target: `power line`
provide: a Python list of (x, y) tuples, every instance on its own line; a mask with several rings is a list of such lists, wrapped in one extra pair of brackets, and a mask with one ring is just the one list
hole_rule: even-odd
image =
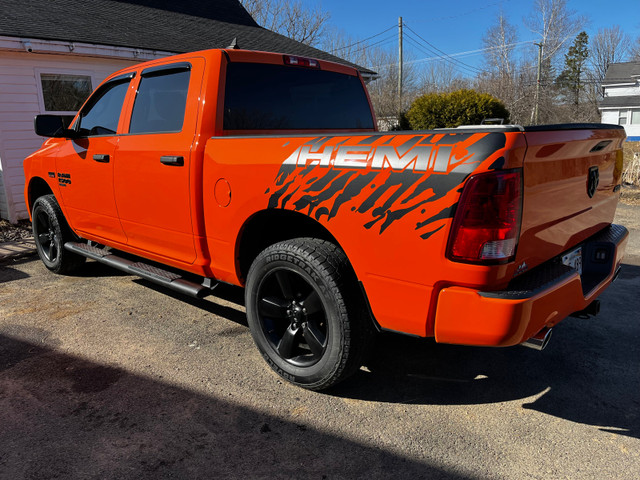
[(443, 61), (449, 64), (457, 70), (464, 74), (470, 75), (474, 75), (481, 73), (481, 69), (473, 68), (464, 63), (452, 58), (447, 55), (442, 55), (439, 53), (417, 41), (416, 39), (409, 35), (406, 38), (417, 48), (424, 53), (428, 55), (434, 55), (436, 59)]
[[(437, 55), (426, 59), (420, 59), (422, 60), (404, 62), (405, 65), (415, 63), (419, 61), (436, 60), (442, 60), (452, 65), (457, 70), (464, 74), (474, 74), (479, 73), (474, 70), (470, 70), (464, 66), (452, 61), (447, 58), (428, 50), (409, 35), (405, 35), (404, 39), (408, 41), (413, 47), (428, 55)], [(392, 63), (376, 65), (372, 65), (371, 68), (378, 69), (396, 66), (396, 62)]]
[(394, 43), (396, 40), (396, 36), (397, 35), (393, 34), (385, 38), (376, 42), (364, 46), (359, 49), (350, 52), (350, 54), (354, 54), (368, 49), (375, 46), (380, 46), (385, 45), (393, 41)]
[(459, 64), (478, 73), (482, 73), (483, 70), (473, 66), (467, 64), (451, 57), (445, 52), (441, 50), (434, 45), (429, 42), (412, 29), (409, 25), (405, 23), (405, 25), (409, 31), (410, 31), (427, 45), (430, 50), (432, 49), (440, 53), (443, 57), (449, 58), (450, 60)]
[[(411, 44), (422, 52), (428, 55), (436, 55), (428, 58), (431, 60), (440, 60), (450, 64), (457, 70), (467, 74), (476, 74), (480, 72), (467, 68), (464, 64), (460, 64), (453, 61), (451, 59), (438, 54), (432, 51), (428, 51), (420, 44), (414, 40), (410, 35), (405, 37)], [(411, 61), (409, 62), (405, 62), (410, 64), (416, 62)], [(422, 61), (426, 61), (424, 58)]]
[(439, 49), (411, 30), (410, 27), (406, 27), (418, 38), (413, 38), (412, 36), (408, 36), (413, 42), (415, 44), (419, 45), (420, 50), (429, 55), (433, 55), (437, 58), (453, 65), (454, 66), (467, 72), (476, 74), (482, 72), (482, 70), (476, 67), (472, 66), (452, 57), (448, 54)]
[[(521, 47), (527, 45), (533, 45), (533, 40), (517, 42), (498, 46), (488, 47), (481, 49), (472, 50), (452, 53), (448, 55), (449, 57), (468, 56), (499, 49), (499, 48), (510, 47)], [(431, 51), (427, 51), (425, 48), (410, 37), (405, 37), (422, 52), (432, 56), (404, 62), (406, 64), (416, 64), (436, 60), (445, 60), (442, 55), (436, 55)], [(383, 67), (387, 67), (396, 64), (375, 65), (376, 68)], [(536, 68), (536, 65), (528, 67), (523, 67), (528, 69), (532, 68)]]
[(460, 56), (468, 56), (476, 54), (490, 51), (508, 47), (513, 47), (525, 45), (532, 45), (535, 40), (531, 40), (527, 41), (524, 41), (511, 43), (502, 45), (498, 45), (491, 47), (487, 47), (485, 48), (449, 54), (449, 56), (453, 57)]
[(354, 46), (360, 44), (377, 37), (391, 30), (396, 28), (396, 25), (393, 25), (385, 30), (364, 39), (360, 40), (348, 45), (334, 49), (333, 52), (339, 52), (337, 51), (345, 50)]
[[(465, 51), (448, 54), (429, 42), (414, 30), (406, 23), (406, 22), (402, 22), (409, 32), (406, 32), (404, 36), (415, 48), (429, 56), (425, 58), (404, 62), (406, 64), (415, 64), (435, 60), (440, 60), (449, 63), (462, 73), (469, 74), (474, 74), (484, 73), (485, 70), (463, 62), (455, 57), (459, 57), (470, 56), (489, 51), (501, 48), (518, 47), (528, 44), (532, 44), (533, 41), (524, 41), (479, 49)], [(395, 34), (389, 35), (375, 42), (368, 44), (365, 43), (382, 35), (396, 28), (397, 24), (359, 41), (332, 50), (333, 54), (364, 43), (361, 47), (349, 53), (352, 54), (358, 53), (373, 47), (381, 47), (389, 44), (395, 41)], [(392, 64), (372, 66), (375, 68), (382, 68), (390, 66)]]
[[(468, 69), (462, 65), (460, 65), (441, 55), (434, 56), (430, 59), (437, 60), (441, 60), (449, 64), (457, 70), (467, 74), (472, 73), (478, 73), (473, 70)], [(428, 51), (419, 43), (414, 40), (411, 36), (407, 35), (405, 38), (408, 42), (423, 53), (430, 55), (434, 55), (434, 52)], [(414, 62), (412, 62), (405, 62), (410, 64)]]
[[(525, 45), (532, 45), (534, 41), (523, 41), (492, 47), (488, 47), (481, 49), (459, 52), (449, 54), (449, 57), (453, 57), (470, 56), (506, 47), (521, 47)], [(438, 55), (414, 60), (404, 63), (409, 64), (414, 64), (421, 63), (434, 60), (438, 60), (442, 59), (442, 55)]]

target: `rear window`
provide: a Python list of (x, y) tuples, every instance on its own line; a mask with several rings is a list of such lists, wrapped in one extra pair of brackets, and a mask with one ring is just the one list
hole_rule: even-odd
[(373, 121), (367, 98), (359, 77), (315, 69), (281, 65), (246, 63), (230, 63), (227, 67), (224, 119), (224, 130), (268, 130), (373, 129)]

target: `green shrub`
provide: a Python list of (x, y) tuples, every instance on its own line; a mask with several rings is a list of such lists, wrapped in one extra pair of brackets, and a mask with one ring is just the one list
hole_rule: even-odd
[(503, 118), (505, 124), (509, 122), (509, 112), (501, 101), (491, 95), (470, 90), (464, 89), (449, 93), (441, 94), (435, 93), (423, 95), (415, 100), (406, 115), (411, 129), (415, 130), (441, 128), (453, 128), (463, 125), (479, 125), (484, 119), (495, 118)]

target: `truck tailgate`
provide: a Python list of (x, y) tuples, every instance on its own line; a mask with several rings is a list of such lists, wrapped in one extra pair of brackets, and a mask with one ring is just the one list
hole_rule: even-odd
[(565, 252), (612, 223), (618, 201), (623, 161), (622, 145), (625, 138), (624, 128), (614, 125), (589, 124), (585, 125), (529, 127), (525, 129), (525, 137), (528, 145), (523, 168), (524, 192), (521, 235), (516, 259), (517, 265), (529, 269)]

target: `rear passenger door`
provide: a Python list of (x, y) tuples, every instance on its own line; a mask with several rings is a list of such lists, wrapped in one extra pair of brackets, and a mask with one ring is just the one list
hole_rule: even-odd
[(205, 60), (196, 58), (189, 61), (150, 67), (142, 71), (138, 83), (127, 132), (120, 137), (114, 168), (114, 181), (115, 198), (120, 220), (130, 246), (187, 264), (194, 263), (196, 256), (193, 234), (191, 197), (190, 192), (191, 164), (191, 152), (194, 141), (198, 116), (200, 91)]

